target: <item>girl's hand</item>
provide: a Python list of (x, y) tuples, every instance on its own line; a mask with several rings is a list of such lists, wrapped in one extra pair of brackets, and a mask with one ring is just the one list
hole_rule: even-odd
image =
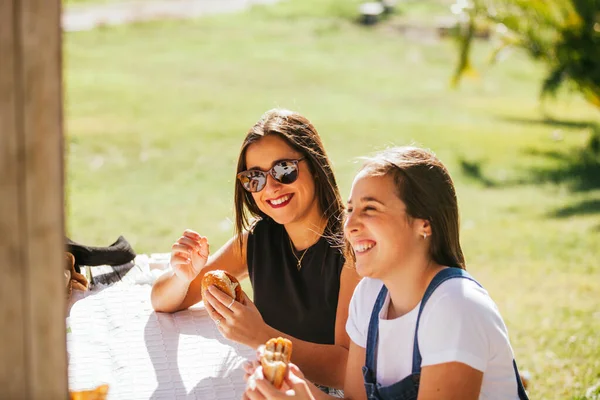
[(196, 231), (186, 230), (180, 238), (173, 244), (171, 253), (170, 264), (176, 276), (189, 283), (198, 275), (207, 262), (209, 253), (209, 246), (207, 238), (199, 235)]
[(249, 378), (255, 373), (256, 369), (260, 366), (260, 362), (256, 360), (252, 361), (248, 361), (244, 362), (242, 366), (244, 370), (244, 381), (248, 383)]
[(295, 365), (290, 363), (288, 367), (288, 373), (285, 381), (286, 385), (280, 390), (276, 389), (272, 384), (262, 377), (262, 374), (255, 374), (253, 377), (255, 384), (252, 386), (255, 388), (248, 387), (245, 392), (243, 398), (245, 400), (270, 400), (287, 399), (310, 400), (315, 400), (310, 391), (309, 386), (300, 370)]
[(268, 331), (269, 329), (253, 302), (242, 291), (242, 301), (238, 302), (222, 292), (212, 284), (206, 293), (204, 301), (205, 306), (210, 316), (217, 324), (219, 330), (225, 338), (240, 343), (256, 348), (267, 341), (270, 337)]

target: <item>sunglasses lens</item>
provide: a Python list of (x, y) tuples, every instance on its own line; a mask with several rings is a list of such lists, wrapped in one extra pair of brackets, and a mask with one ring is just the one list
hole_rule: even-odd
[(289, 161), (282, 161), (273, 166), (272, 171), (272, 175), (274, 179), (283, 184), (290, 184), (294, 182), (298, 177), (298, 167), (297, 162)]
[(245, 171), (239, 175), (240, 182), (245, 189), (250, 192), (256, 192), (261, 191), (264, 187), (266, 183), (266, 175), (264, 172), (256, 170), (248, 170), (250, 171)]
[(238, 178), (244, 189), (250, 192), (259, 192), (265, 187), (267, 180), (267, 173), (268, 173), (277, 181), (283, 184), (290, 184), (296, 181), (298, 177), (298, 160), (294, 160), (290, 161), (281, 161), (275, 164), (268, 172), (264, 172), (260, 170), (249, 170), (238, 173)]

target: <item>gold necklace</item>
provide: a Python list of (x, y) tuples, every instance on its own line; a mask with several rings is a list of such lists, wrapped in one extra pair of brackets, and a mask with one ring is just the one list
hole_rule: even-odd
[(297, 261), (297, 267), (298, 271), (300, 270), (302, 266), (301, 263), (306, 253), (310, 247), (309, 245), (309, 247), (305, 249), (300, 258), (297, 257), (296, 254), (293, 244), (290, 237), (288, 236), (289, 241), (291, 250), (292, 250), (292, 254), (293, 254)]

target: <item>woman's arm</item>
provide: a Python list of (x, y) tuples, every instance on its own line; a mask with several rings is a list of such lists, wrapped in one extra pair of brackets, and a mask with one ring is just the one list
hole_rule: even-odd
[(340, 288), (336, 313), (335, 334), (335, 345), (322, 345), (299, 340), (272, 329), (271, 337), (281, 336), (286, 337), (292, 341), (294, 348), (293, 354), (294, 362), (312, 382), (340, 389), (344, 387), (344, 380), (350, 340), (345, 330), (350, 300), (360, 279), (355, 269), (344, 265), (340, 278)]
[(349, 303), (355, 288), (360, 279), (353, 268), (344, 267), (341, 273), (335, 328), (335, 342), (331, 345), (318, 344), (298, 339), (275, 329), (266, 324), (253, 303), (247, 297), (243, 303), (231, 303), (231, 298), (217, 290), (208, 290), (206, 302), (211, 306), (206, 308), (212, 319), (219, 322), (219, 331), (228, 339), (256, 348), (271, 338), (282, 336), (293, 342), (293, 360), (304, 372), (309, 380), (323, 385), (343, 389), (345, 368), (348, 354), (348, 346), (349, 340), (345, 330), (345, 326), (348, 315)]
[(355, 288), (360, 279), (354, 268), (349, 267), (347, 262), (343, 268), (340, 277), (340, 288), (336, 313), (335, 334), (335, 345), (321, 345), (303, 341), (284, 335), (293, 342), (294, 350), (293, 354), (294, 362), (305, 374), (310, 381), (339, 389), (344, 388), (344, 380), (350, 340), (346, 332), (345, 327), (348, 316), (349, 304)]
[(483, 376), (483, 372), (459, 362), (451, 362), (423, 367), (420, 380), (418, 400), (478, 400), (482, 384)]
[[(200, 267), (200, 272), (190, 281), (181, 277), (187, 274), (177, 274), (173, 269), (167, 272), (157, 279), (152, 288), (151, 297), (152, 306), (156, 311), (165, 312), (174, 312), (186, 309), (202, 300), (200, 287), (202, 278), (206, 272), (218, 269), (224, 270), (236, 277), (240, 281), (248, 276), (245, 252), (248, 234), (244, 232), (242, 240), (242, 251), (238, 246), (236, 237), (232, 238), (210, 257), (204, 266)], [(183, 239), (188, 243), (188, 247), (195, 246), (191, 242), (199, 240), (200, 236), (192, 231), (186, 231), (183, 237), (173, 246), (172, 260), (177, 258), (177, 248), (186, 244), (178, 244)], [(195, 247), (189, 251), (195, 251)], [(190, 270), (193, 266), (187, 266)]]

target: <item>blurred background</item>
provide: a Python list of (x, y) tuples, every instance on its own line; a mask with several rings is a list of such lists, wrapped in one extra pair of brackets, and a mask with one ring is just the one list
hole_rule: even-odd
[(457, 187), (461, 212), (462, 241), (469, 271), (488, 289), (506, 320), (519, 367), (532, 373), (529, 389), (531, 399), (600, 399), (600, 47), (600, 0), (493, 0), (472, 2), (449, 0), (413, 0), (367, 3), (355, 0), (184, 0), (64, 0), (64, 57), (68, 235), (74, 241), (104, 247), (123, 234), (138, 253), (167, 252), (184, 229), (191, 228), (208, 237), (214, 252), (233, 234), (233, 192), (237, 155), (246, 132), (265, 111), (278, 106), (298, 111), (311, 120), (321, 134), (345, 199), (358, 166), (355, 158), (394, 145), (414, 144), (432, 149), (449, 168)]

